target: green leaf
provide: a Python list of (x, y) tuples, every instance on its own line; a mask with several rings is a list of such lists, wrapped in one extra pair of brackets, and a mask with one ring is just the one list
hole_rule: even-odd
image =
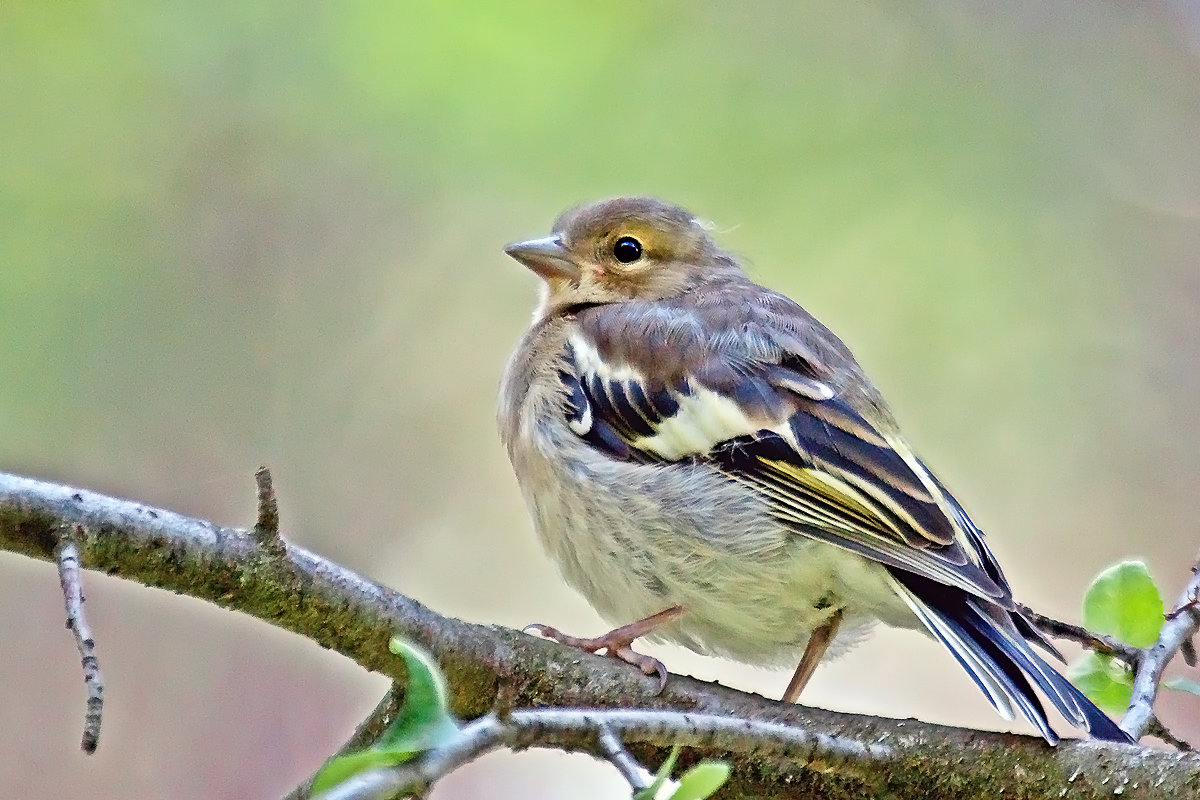
[(386, 751), (381, 751), (372, 748), (365, 750), (333, 757), (325, 763), (314, 777), (311, 792), (315, 795), (334, 787), (357, 774), (370, 769), (394, 766), (410, 758), (412, 754), (402, 754)]
[(680, 780), (680, 785), (671, 797), (671, 800), (704, 800), (714, 794), (728, 778), (730, 773), (730, 767), (726, 762), (710, 760), (700, 762), (684, 773)]
[(1162, 686), (1169, 689), (1191, 693), (1196, 695), (1200, 695), (1200, 682), (1185, 678), (1176, 677), (1165, 680), (1162, 684)]
[(634, 794), (633, 800), (654, 800), (660, 789), (670, 777), (681, 750), (681, 746), (676, 744), (657, 772), (654, 781), (648, 786)]
[(1132, 691), (1133, 675), (1121, 662), (1115, 660), (1111, 656), (1088, 652), (1081, 659), (1070, 666), (1067, 672), (1068, 679), (1100, 708), (1111, 713), (1121, 713), (1128, 708)]
[(405, 762), (421, 752), (440, 746), (453, 738), (462, 726), (448, 710), (448, 694), (442, 673), (430, 655), (416, 646), (394, 637), (389, 643), (389, 649), (404, 660), (408, 677), (403, 704), (396, 719), (385, 730), (377, 742), (368, 749), (331, 758), (314, 777), (312, 788), (314, 794), (324, 791), (367, 769), (391, 766)]
[(1083, 612), (1084, 625), (1092, 631), (1113, 636), (1135, 647), (1147, 647), (1155, 642), (1164, 620), (1163, 603), (1159, 592), (1145, 564), (1139, 561), (1127, 561), (1115, 565), (1103, 571), (1095, 578), (1085, 594)]
[(388, 650), (404, 659), (408, 680), (406, 685), (404, 703), (397, 717), (381, 736), (375, 745), (376, 749), (400, 752), (419, 752), (436, 747), (454, 738), (462, 724), (449, 712), (447, 689), (440, 668), (426, 651), (399, 638), (391, 638)]

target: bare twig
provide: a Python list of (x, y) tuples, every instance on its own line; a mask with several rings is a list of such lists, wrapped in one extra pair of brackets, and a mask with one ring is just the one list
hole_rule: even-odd
[(339, 754), (365, 748), (379, 739), (387, 727), (396, 720), (404, 695), (403, 689), (394, 683), (377, 704), (369, 716), (357, 725), (354, 732), (338, 751)]
[(77, 542), (83, 535), (82, 527), (76, 524), (68, 528), (64, 528), (56, 549), (56, 557), (66, 614), (66, 627), (72, 631), (80, 656), (87, 694), (85, 717), (80, 749), (91, 755), (97, 749), (102, 720), (103, 704), (103, 683), (95, 650), (95, 643), (85, 614), (80, 572), (79, 548)]
[(1110, 655), (1125, 663), (1131, 668), (1136, 668), (1142, 657), (1143, 650), (1106, 635), (1096, 634), (1080, 626), (1060, 621), (1041, 614), (1023, 605), (1019, 605), (1019, 610), (1039, 629), (1050, 636), (1075, 642), (1087, 649), (1103, 654)]
[(256, 469), (255, 476), (257, 495), (257, 513), (256, 522), (252, 530), (255, 539), (267, 552), (274, 556), (281, 557), (285, 555), (285, 546), (280, 535), (278, 505), (269, 468), (264, 465)]
[[(657, 682), (624, 665), (500, 627), (470, 624), (434, 613), (415, 601), (286, 541), (286, 569), (262, 570), (263, 549), (250, 533), (82, 490), (0, 473), (0, 549), (52, 562), (62, 525), (84, 525), (79, 549), (81, 566), (178, 592), (246, 613), (303, 636), (396, 679), (406, 679), (402, 662), (388, 651), (389, 638), (402, 635), (434, 653), (445, 672), (455, 715), (468, 720), (489, 713), (499, 684), (512, 684), (515, 707), (608, 707), (619, 705), (725, 716), (734, 728), (689, 748), (697, 758), (739, 756), (728, 786), (731, 797), (778, 797), (800, 783), (811, 798), (859, 796), (916, 796), (940, 800), (1002, 795), (1013, 798), (1058, 797), (1067, 786), (1075, 800), (1111, 797), (1115, 786), (1123, 787), (1123, 800), (1187, 797), (1200, 786), (1200, 755), (1069, 740), (1050, 748), (1039, 738), (944, 727), (922, 722), (840, 714), (802, 706), (792, 706), (673, 674), (664, 692), (656, 694)], [(747, 720), (767, 721), (817, 734), (823, 732), (866, 747), (885, 743), (895, 754), (889, 759), (834, 758), (818, 750), (786, 750), (781, 744), (751, 740), (735, 727)], [(671, 733), (634, 740), (622, 733), (624, 743), (642, 763), (661, 763), (676, 739)], [(595, 747), (595, 734), (579, 747)]]
[(1146, 733), (1154, 716), (1154, 704), (1165, 667), (1186, 641), (1191, 640), (1200, 626), (1200, 560), (1192, 567), (1192, 575), (1173, 611), (1167, 615), (1157, 641), (1145, 650), (1136, 670), (1130, 706), (1121, 724), (1122, 729), (1136, 740)]
[(598, 728), (598, 744), (601, 752), (623, 777), (635, 793), (649, 786), (651, 782), (648, 771), (639, 763), (625, 747), (615, 733), (604, 723), (599, 723)]
[[(729, 735), (746, 742), (749, 749), (757, 746), (752, 743), (777, 745), (779, 759), (820, 757), (836, 761), (847, 759), (890, 762), (898, 755), (895, 747), (884, 743), (867, 744), (833, 734), (816, 733), (778, 723), (681, 712), (640, 710), (603, 710), (566, 708), (513, 711), (506, 722), (489, 713), (469, 724), (452, 741), (398, 767), (368, 771), (319, 796), (319, 800), (372, 800), (397, 794), (419, 794), (449, 772), (489, 752), (506, 746), (513, 748), (544, 747), (587, 753), (613, 762), (636, 790), (650, 784), (640, 775), (632, 779), (626, 770), (635, 773), (642, 770), (619, 739), (634, 742), (669, 740), (686, 747), (704, 747), (716, 740), (732, 740)], [(615, 759), (610, 752), (624, 754)]]
[(1158, 738), (1182, 752), (1192, 752), (1194, 749), (1190, 743), (1176, 736), (1159, 720), (1157, 716), (1153, 716), (1147, 727), (1146, 734)]

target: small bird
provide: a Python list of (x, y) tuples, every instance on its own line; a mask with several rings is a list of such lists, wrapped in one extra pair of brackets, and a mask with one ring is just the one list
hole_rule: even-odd
[(697, 652), (764, 666), (799, 664), (782, 700), (794, 703), (823, 655), (853, 646), (875, 622), (924, 630), (946, 646), (1003, 717), (1012, 720), (1016, 711), (1033, 723), (1051, 745), (1059, 741), (1032, 686), (1036, 685), (1068, 722), (1102, 740), (1131, 741), (1108, 717), (1031, 649), (1030, 641), (1063, 658), (1016, 606), (1007, 581), (977, 526), (905, 441), (883, 398), (843, 343), (797, 303), (750, 280), (731, 254), (720, 249), (703, 223), (685, 209), (646, 197), (621, 197), (575, 207), (559, 216), (549, 236), (511, 244), (504, 251), (542, 278), (541, 297), (531, 326), (512, 355), (501, 383), (498, 415), (501, 434), (540, 539), (572, 586), (618, 628), (598, 638), (577, 638), (542, 624), (530, 628), (560, 642), (622, 659), (666, 681), (664, 665), (632, 648), (637, 637), (677, 643)]

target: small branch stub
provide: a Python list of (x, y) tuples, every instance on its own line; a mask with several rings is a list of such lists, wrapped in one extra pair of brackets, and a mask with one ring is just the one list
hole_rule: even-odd
[(256, 470), (255, 475), (257, 502), (257, 516), (253, 531), (254, 540), (270, 554), (277, 557), (285, 557), (286, 547), (280, 535), (278, 502), (274, 491), (272, 478), (269, 468), (264, 465)]
[(1160, 722), (1156, 715), (1149, 722), (1146, 733), (1151, 736), (1157, 737), (1169, 745), (1182, 752), (1192, 752), (1194, 749), (1190, 743), (1176, 736)]
[(85, 718), (80, 748), (87, 754), (93, 754), (97, 748), (101, 728), (103, 704), (103, 684), (93, 638), (83, 609), (84, 599), (81, 583), (79, 547), (78, 542), (83, 536), (83, 527), (77, 524), (69, 529), (64, 529), (56, 549), (56, 559), (66, 614), (66, 627), (72, 631), (80, 656), (87, 694)]

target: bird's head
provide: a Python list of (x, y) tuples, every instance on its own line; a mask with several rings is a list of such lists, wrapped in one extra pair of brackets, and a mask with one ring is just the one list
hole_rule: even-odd
[(687, 210), (647, 197), (621, 197), (578, 206), (563, 213), (554, 223), (550, 236), (510, 244), (504, 251), (540, 276), (546, 284), (540, 313), (549, 314), (572, 306), (638, 300), (657, 300), (678, 296), (716, 275), (739, 270), (734, 261), (717, 246), (702, 223)]

